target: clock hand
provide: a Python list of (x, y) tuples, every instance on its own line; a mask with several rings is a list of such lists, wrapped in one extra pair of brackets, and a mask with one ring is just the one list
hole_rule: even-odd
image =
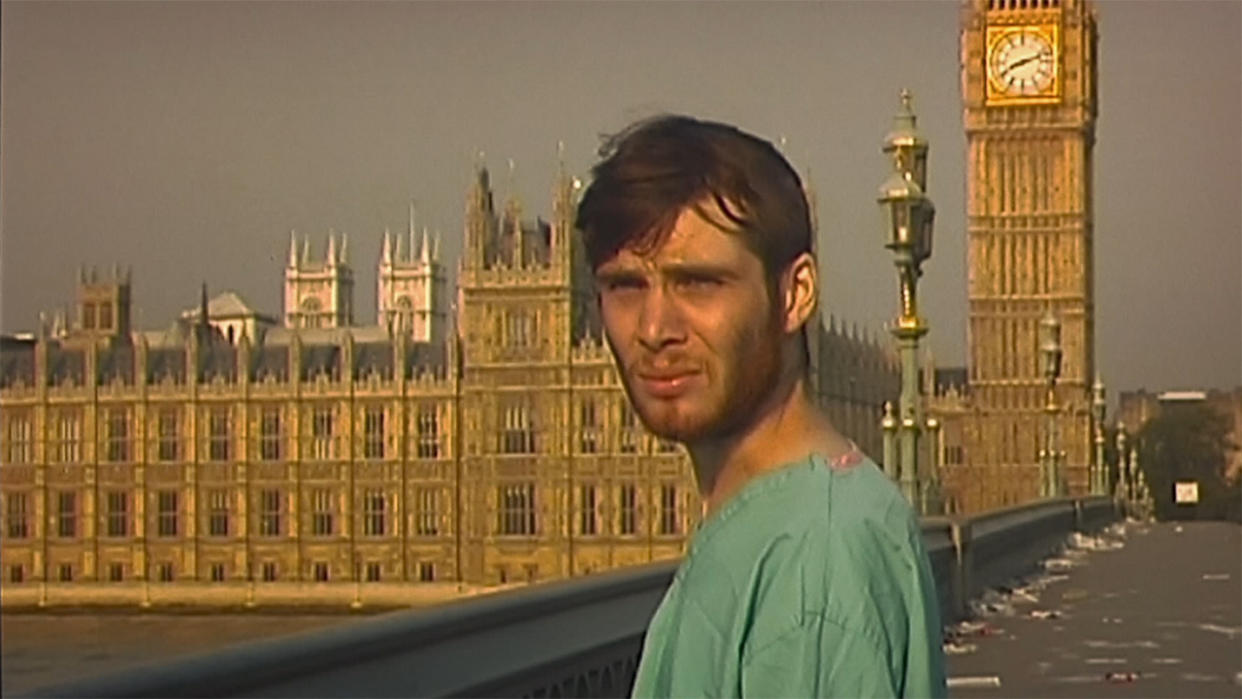
[(1039, 58), (1039, 54), (1033, 54), (1017, 61), (1016, 61), (1008, 66), (1010, 71), (1037, 59)]

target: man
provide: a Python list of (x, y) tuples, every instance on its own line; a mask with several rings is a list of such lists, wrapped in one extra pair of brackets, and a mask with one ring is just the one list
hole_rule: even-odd
[(595, 277), (603, 326), (635, 410), (651, 433), (686, 444), (705, 505), (705, 516), (649, 628), (633, 692), (635, 696), (942, 696), (946, 694), (936, 589), (915, 517), (891, 481), (828, 422), (807, 393), (807, 324), (817, 304), (817, 264), (812, 254), (810, 216), (798, 175), (770, 144), (727, 125), (670, 115), (635, 124), (608, 142), (579, 208), (577, 221)]

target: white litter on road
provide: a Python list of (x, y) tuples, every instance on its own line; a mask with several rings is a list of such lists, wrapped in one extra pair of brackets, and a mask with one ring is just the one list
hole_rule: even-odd
[(1151, 649), (1160, 647), (1156, 642), (1148, 640), (1132, 641), (1116, 641), (1088, 640), (1083, 643), (1090, 648), (1147, 648)]
[(1085, 659), (1086, 664), (1099, 665), (1103, 665), (1124, 664), (1128, 662), (1128, 660), (1124, 658), (1089, 658)]
[(1199, 624), (1195, 626), (1201, 630), (1218, 633), (1226, 635), (1231, 639), (1236, 636), (1242, 634), (1242, 627), (1226, 627), (1213, 624)]
[(1001, 687), (1001, 679), (997, 676), (964, 676), (962, 677), (951, 677), (947, 678), (947, 688), (962, 688)]
[(1183, 662), (1180, 658), (1164, 657), (1150, 659), (1153, 664), (1168, 665), (1173, 665), (1180, 664)]
[(1229, 574), (1220, 573), (1222, 574), (1204, 574), (1201, 579), (1204, 581), (1227, 581), (1231, 579)]

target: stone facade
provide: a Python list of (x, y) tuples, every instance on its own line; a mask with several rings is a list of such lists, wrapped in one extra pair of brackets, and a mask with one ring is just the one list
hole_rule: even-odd
[[(628, 403), (600, 328), (585, 262), (572, 232), (577, 183), (562, 172), (553, 188), (551, 221), (525, 219), (517, 200), (495, 209), (487, 170), (479, 168), (468, 197), (454, 330), (442, 341), (420, 341), (417, 324), (398, 322), (352, 327), (344, 244), (331, 243), (323, 265), (310, 264), (293, 243), (286, 275), (285, 325), (229, 340), (207, 322), (175, 323), (167, 332), (76, 327), (56, 337), (42, 329), (31, 338), (6, 338), (0, 350), (0, 384), (4, 445), (0, 470), (4, 515), (0, 556), (7, 591), (41, 580), (59, 584), (57, 598), (78, 584), (189, 583), (317, 583), (332, 582), (505, 584), (584, 574), (680, 555), (702, 509), (684, 449), (646, 433)], [(833, 321), (812, 333), (814, 387), (832, 418), (869, 453), (878, 454), (881, 405), (897, 395), (897, 369), (890, 352)], [(435, 283), (436, 250), (424, 244), (410, 268), (425, 262), (419, 284)], [(82, 283), (82, 302), (129, 296)], [(306, 314), (305, 292), (321, 302), (314, 318)], [(128, 318), (128, 309), (112, 308), (112, 318)]]

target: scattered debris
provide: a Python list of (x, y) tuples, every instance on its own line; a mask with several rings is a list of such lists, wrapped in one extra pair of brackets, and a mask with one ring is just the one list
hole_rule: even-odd
[(1215, 682), (1224, 679), (1217, 675), (1212, 675), (1200, 673), (1191, 672), (1187, 673), (1182, 673), (1179, 678), (1185, 681), (1200, 682)]
[(1181, 525), (1177, 525), (1174, 529), (1175, 533), (1183, 533), (1183, 528)]
[(1042, 620), (1049, 619), (1056, 619), (1061, 617), (1061, 613), (1056, 610), (1043, 610), (1038, 609), (1030, 611), (1029, 615), (1030, 618)]
[(1183, 661), (1179, 658), (1167, 657), (1151, 658), (1151, 662), (1155, 664), (1166, 665), (1170, 665), (1181, 664)]
[(1131, 683), (1140, 678), (1141, 673), (1133, 671), (1121, 672), (1111, 671), (1104, 674), (1104, 680), (1113, 683)]
[(1069, 536), (1069, 543), (1074, 548), (1095, 551), (1111, 551), (1120, 549), (1124, 547), (1124, 543), (1115, 537), (1124, 536), (1124, 530), (1118, 534), (1110, 528), (1103, 533), (1108, 535), (1093, 536), (1075, 532)]
[(977, 645), (969, 643), (947, 642), (943, 644), (943, 652), (947, 655), (963, 655), (973, 653), (977, 651)]
[(1114, 641), (1088, 640), (1083, 644), (1091, 648), (1145, 648), (1152, 649), (1160, 647), (1158, 643), (1149, 640), (1131, 641)]
[(1102, 623), (1109, 624), (1120, 624), (1124, 621), (1119, 617), (1102, 617)]
[(1128, 662), (1125, 658), (1089, 658), (1084, 661), (1088, 664), (1098, 665), (1105, 664), (1124, 664)]
[(965, 676), (963, 677), (948, 677), (946, 683), (948, 688), (965, 688), (969, 687), (973, 688), (990, 687), (994, 688), (1002, 686), (999, 676)]
[(1088, 595), (1086, 589), (1077, 588), (1075, 589), (1068, 590), (1062, 593), (1062, 600), (1069, 601), (1080, 600), (1086, 598)]
[(1226, 581), (1230, 580), (1230, 575), (1226, 573), (1222, 573), (1218, 574), (1204, 574), (1201, 579), (1205, 581)]
[(1051, 681), (1059, 683), (1093, 683), (1099, 681), (1099, 675), (1093, 674), (1088, 675), (1077, 675), (1063, 676), (1051, 678)]
[(1078, 565), (1077, 562), (1065, 557), (1055, 557), (1046, 559), (1042, 562), (1044, 569), (1050, 572), (1062, 572), (1070, 570)]
[(1231, 639), (1236, 636), (1242, 633), (1242, 627), (1227, 627), (1214, 624), (1198, 624), (1197, 627), (1201, 630), (1219, 633), (1226, 635)]

